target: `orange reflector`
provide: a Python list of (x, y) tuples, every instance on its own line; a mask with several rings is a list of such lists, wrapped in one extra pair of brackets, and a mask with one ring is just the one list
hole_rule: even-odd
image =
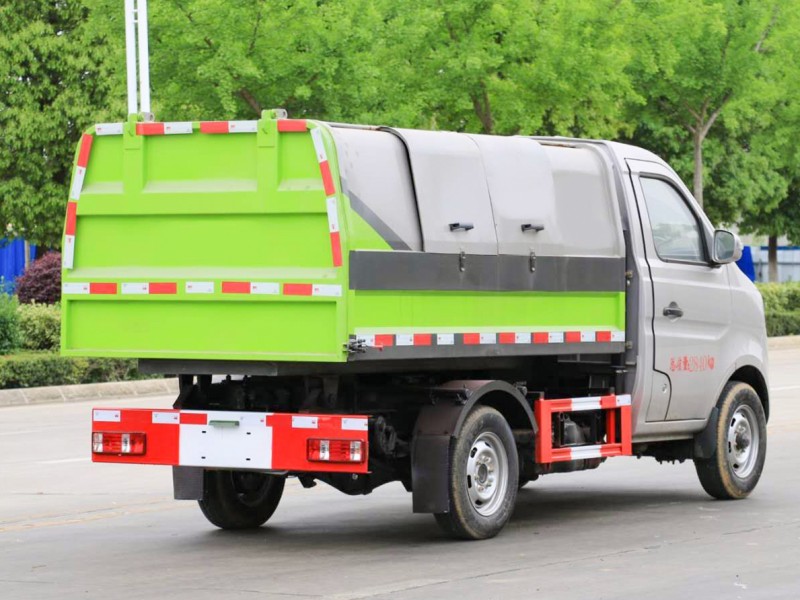
[(92, 434), (92, 451), (96, 454), (114, 454), (143, 455), (145, 452), (145, 441), (146, 437), (145, 433), (96, 432)]
[(362, 442), (358, 440), (342, 440), (308, 439), (308, 461), (325, 462), (350, 463), (358, 463), (363, 462), (363, 455)]

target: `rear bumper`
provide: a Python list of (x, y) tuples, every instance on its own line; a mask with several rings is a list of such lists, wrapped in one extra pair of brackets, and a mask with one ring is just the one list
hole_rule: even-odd
[[(363, 415), (304, 414), (215, 411), (97, 408), (92, 413), (92, 458), (94, 462), (161, 465), (285, 472), (321, 472), (368, 473), (368, 418)], [(118, 452), (110, 453), (108, 448), (98, 448), (96, 434), (121, 434), (144, 434), (143, 450), (138, 454)], [(319, 459), (319, 444), (327, 440), (332, 449), (335, 445), (330, 442), (355, 442), (360, 451), (344, 461), (332, 451), (327, 459)], [(312, 445), (318, 450), (314, 455), (308, 450)]]

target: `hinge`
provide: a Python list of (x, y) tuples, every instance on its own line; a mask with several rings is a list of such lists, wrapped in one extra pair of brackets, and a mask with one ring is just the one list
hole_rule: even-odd
[(344, 346), (345, 351), (350, 354), (359, 353), (365, 353), (367, 348), (366, 341), (367, 340), (354, 338), (348, 341)]
[(536, 271), (536, 255), (534, 251), (530, 252), (529, 260), (529, 264), (530, 272), (533, 273)]

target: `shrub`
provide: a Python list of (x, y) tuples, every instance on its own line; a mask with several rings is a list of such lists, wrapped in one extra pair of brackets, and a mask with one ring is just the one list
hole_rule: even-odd
[(776, 336), (795, 335), (800, 334), (800, 309), (794, 311), (766, 312), (766, 327), (768, 336)]
[(15, 355), (0, 359), (0, 388), (20, 388), (127, 380), (142, 378), (136, 369), (136, 360), (95, 358), (78, 358), (64, 357), (54, 353), (29, 353)]
[(15, 297), (4, 294), (0, 294), (0, 354), (7, 354), (19, 348), (20, 344), (20, 334), (19, 319), (17, 311), (18, 303)]
[(60, 305), (56, 304), (52, 305), (40, 304), (35, 302), (30, 304), (22, 304), (18, 306), (19, 323), (21, 335), (21, 343), (23, 348), (31, 350), (57, 350), (60, 345)]
[(61, 254), (57, 252), (49, 252), (30, 264), (25, 273), (16, 280), (16, 290), (20, 303), (29, 303), (34, 302), (46, 304), (53, 304), (60, 301), (61, 293)]

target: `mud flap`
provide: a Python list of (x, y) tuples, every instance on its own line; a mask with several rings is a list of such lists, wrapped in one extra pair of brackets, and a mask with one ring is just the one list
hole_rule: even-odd
[(414, 513), (444, 513), (449, 511), (449, 492), (448, 485), (449, 481), (448, 472), (450, 455), (451, 435), (426, 435), (422, 434), (415, 437), (412, 452), (412, 504)]
[(174, 499), (179, 500), (199, 500), (203, 499), (204, 489), (204, 469), (201, 467), (192, 467), (172, 466), (173, 480)]

